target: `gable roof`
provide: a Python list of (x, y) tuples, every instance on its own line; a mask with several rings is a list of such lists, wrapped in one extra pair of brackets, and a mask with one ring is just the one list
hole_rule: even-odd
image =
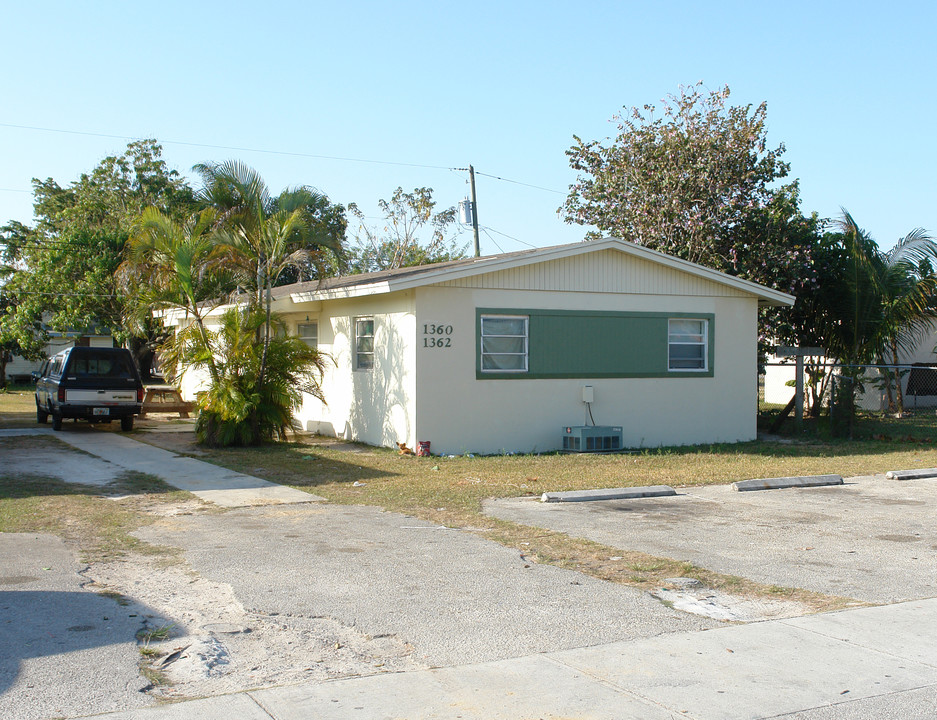
[(273, 288), (272, 295), (275, 300), (289, 298), (294, 302), (318, 301), (387, 293), (419, 287), (591, 253), (607, 250), (615, 250), (719, 284), (758, 298), (759, 306), (792, 306), (795, 300), (793, 296), (770, 288), (616, 238), (602, 239), (475, 258), (469, 258), (421, 266), (401, 268), (292, 284)]

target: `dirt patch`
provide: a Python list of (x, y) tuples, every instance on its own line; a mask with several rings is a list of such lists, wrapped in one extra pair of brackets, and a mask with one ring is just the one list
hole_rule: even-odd
[(391, 636), (370, 637), (326, 617), (269, 613), (242, 605), (228, 584), (209, 581), (193, 572), (184, 562), (171, 563), (133, 554), (120, 562), (98, 563), (90, 566), (81, 573), (90, 581), (85, 588), (134, 601), (173, 621), (146, 624), (140, 635), (141, 669), (151, 682), (148, 692), (157, 698), (172, 700), (230, 693), (250, 689), (307, 681), (417, 669), (421, 667), (410, 659), (411, 647)]
[(669, 578), (663, 586), (650, 594), (656, 598), (678, 610), (727, 622), (752, 622), (802, 616), (813, 611), (808, 604), (795, 601), (779, 599), (775, 600), (758, 597), (746, 597), (728, 593), (708, 587), (696, 579), (684, 578)]

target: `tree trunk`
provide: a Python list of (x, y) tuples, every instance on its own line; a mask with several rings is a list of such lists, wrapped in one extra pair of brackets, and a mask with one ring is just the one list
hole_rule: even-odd
[(893, 363), (895, 367), (894, 371), (896, 383), (896, 398), (897, 412), (903, 416), (903, 393), (901, 385), (902, 379), (900, 370), (897, 366), (899, 365), (899, 360), (897, 343), (892, 342), (892, 351)]
[[(896, 407), (895, 399), (892, 386), (893, 378), (893, 371), (888, 368), (882, 368), (881, 372), (883, 379), (883, 383), (886, 395), (886, 412), (892, 414), (899, 412)], [(881, 365), (885, 365), (885, 359), (883, 355), (880, 360)], [(900, 384), (900, 377), (897, 379)]]
[(771, 433), (777, 433), (786, 418), (790, 415), (794, 408), (796, 403), (796, 398), (792, 398), (778, 416), (772, 423), (769, 429)]

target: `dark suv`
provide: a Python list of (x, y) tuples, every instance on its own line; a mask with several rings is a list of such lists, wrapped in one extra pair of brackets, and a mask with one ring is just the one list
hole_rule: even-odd
[(143, 385), (129, 350), (116, 348), (74, 347), (62, 351), (43, 363), (41, 370), (36, 373), (36, 392), (37, 422), (44, 423), (51, 414), (53, 430), (61, 430), (63, 418), (85, 419), (91, 422), (108, 422), (119, 418), (123, 432), (132, 430), (135, 415), (140, 413), (144, 395)]

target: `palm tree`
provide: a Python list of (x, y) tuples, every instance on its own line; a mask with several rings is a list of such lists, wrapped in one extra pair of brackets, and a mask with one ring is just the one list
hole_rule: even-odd
[[(222, 314), (217, 328), (211, 335), (219, 377), (200, 397), (201, 410), (196, 425), (196, 432), (199, 442), (213, 446), (254, 445), (275, 436), (283, 440), (293, 423), (293, 411), (299, 408), (303, 400), (303, 393), (308, 393), (325, 402), (318, 380), (324, 372), (327, 358), (295, 335), (277, 333), (269, 340), (263, 381), (260, 380), (260, 362), (256, 350), (255, 336), (259, 329), (270, 320), (260, 308), (231, 308)], [(275, 315), (271, 322), (279, 323)]]
[[(831, 327), (829, 349), (846, 364), (859, 365), (887, 361), (898, 364), (900, 351), (912, 348), (932, 328), (937, 317), (937, 276), (933, 273), (937, 260), (937, 243), (921, 229), (914, 230), (887, 252), (882, 252), (869, 234), (860, 228), (851, 215), (844, 210), (840, 226), (846, 261), (846, 276), (840, 288), (833, 290), (839, 321), (835, 327)], [(901, 413), (900, 374), (896, 371), (886, 384), (891, 409)], [(897, 384), (897, 398), (892, 396), (891, 380)]]
[(290, 267), (303, 268), (311, 265), (321, 271), (325, 265), (326, 253), (330, 251), (341, 260), (343, 253), (341, 239), (321, 230), (316, 220), (317, 216), (328, 208), (329, 202), (326, 196), (307, 186), (287, 189), (274, 198), (261, 177), (255, 170), (237, 161), (229, 161), (224, 163), (195, 165), (195, 169), (202, 177), (204, 185), (199, 198), (218, 212), (218, 220), (214, 234), (215, 241), (225, 248), (223, 258), (226, 266), (237, 271), (243, 286), (252, 291), (253, 302), (259, 307), (265, 303), (266, 319), (261, 332), (263, 348), (259, 379), (263, 382), (271, 335), (271, 290), (283, 272)]
[[(150, 289), (139, 297), (139, 305), (151, 312), (153, 308), (182, 310), (193, 321), (181, 327), (163, 344), (163, 359), (173, 372), (192, 367), (206, 367), (210, 378), (209, 388), (199, 394), (200, 414), (195, 428), (200, 442), (212, 445), (253, 445), (276, 436), (283, 438), (292, 421), (292, 412), (300, 406), (305, 392), (325, 402), (319, 383), (327, 358), (297, 337), (283, 333), (275, 337), (268, 328), (279, 320), (256, 303), (224, 311), (215, 329), (206, 326), (206, 316), (227, 302), (235, 281), (224, 270), (223, 259), (229, 257), (230, 246), (219, 244), (218, 212), (209, 208), (180, 224), (152, 207), (143, 212), (127, 245), (123, 272), (148, 276)], [(263, 353), (258, 358), (256, 337), (265, 331)]]
[(209, 313), (223, 303), (230, 280), (222, 273), (208, 271), (212, 259), (217, 253), (217, 246), (212, 236), (212, 229), (217, 221), (217, 213), (212, 209), (204, 210), (179, 223), (153, 206), (145, 209), (135, 224), (133, 232), (125, 247), (125, 260), (118, 272), (125, 277), (146, 277), (147, 282), (141, 283), (134, 312), (139, 315), (150, 315), (154, 308), (182, 311), (194, 321), (182, 328), (163, 345), (163, 359), (174, 373), (198, 356), (208, 371), (213, 383), (221, 379), (204, 319)]
[[(937, 243), (919, 227), (904, 237), (890, 250), (883, 255), (884, 271), (881, 284), (883, 292), (883, 316), (887, 319), (882, 328), (882, 339), (884, 346), (880, 355), (882, 363), (899, 364), (901, 351), (910, 351), (932, 330), (937, 319), (937, 278), (934, 274), (934, 266), (937, 261)], [(892, 374), (894, 382), (894, 396), (890, 377), (886, 385), (890, 412), (903, 413), (903, 397), (899, 370), (895, 369)]]

